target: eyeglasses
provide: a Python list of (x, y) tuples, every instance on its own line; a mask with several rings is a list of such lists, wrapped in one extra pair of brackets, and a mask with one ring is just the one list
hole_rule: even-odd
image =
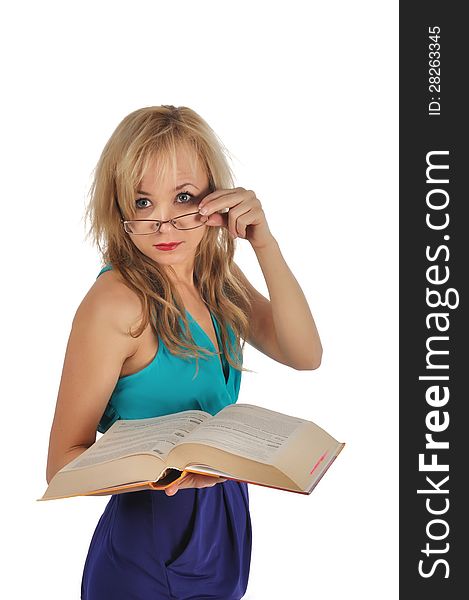
[(188, 213), (165, 221), (161, 220), (140, 219), (136, 220), (126, 220), (120, 219), (125, 231), (130, 234), (137, 235), (147, 235), (157, 233), (163, 223), (171, 223), (172, 226), (180, 230), (188, 230), (197, 228), (206, 224), (200, 221), (201, 215), (197, 210), (196, 212)]

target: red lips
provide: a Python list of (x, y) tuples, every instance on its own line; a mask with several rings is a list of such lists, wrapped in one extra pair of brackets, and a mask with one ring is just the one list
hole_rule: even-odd
[(183, 242), (172, 242), (170, 243), (162, 243), (154, 245), (156, 248), (165, 249), (171, 249), (175, 248), (180, 244)]

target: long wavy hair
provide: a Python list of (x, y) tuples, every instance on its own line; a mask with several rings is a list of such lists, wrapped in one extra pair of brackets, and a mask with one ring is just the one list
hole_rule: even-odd
[[(216, 134), (196, 112), (185, 106), (162, 105), (138, 109), (123, 119), (109, 138), (94, 170), (85, 217), (91, 223), (86, 238), (90, 237), (99, 250), (103, 262), (110, 265), (120, 274), (126, 285), (139, 296), (142, 306), (142, 319), (135, 331), (128, 334), (138, 338), (149, 324), (156, 336), (160, 336), (171, 353), (186, 358), (195, 358), (198, 375), (198, 358), (207, 358), (217, 353), (196, 345), (189, 328), (182, 298), (163, 267), (143, 254), (132, 242), (123, 228), (121, 220), (135, 218), (135, 205), (136, 191), (149, 164), (156, 164), (159, 171), (165, 175), (170, 167), (175, 177), (176, 151), (183, 145), (193, 150), (194, 163), (197, 156), (206, 170), (211, 191), (234, 188), (233, 174), (226, 158), (229, 153)], [(251, 371), (242, 366), (242, 354), (249, 327), (250, 302), (248, 292), (234, 269), (233, 261), (235, 242), (225, 227), (207, 227), (197, 249), (194, 264), (194, 283), (202, 299), (219, 323), (222, 349), (229, 364), (241, 371)], [(227, 326), (231, 326), (235, 339), (232, 345)]]

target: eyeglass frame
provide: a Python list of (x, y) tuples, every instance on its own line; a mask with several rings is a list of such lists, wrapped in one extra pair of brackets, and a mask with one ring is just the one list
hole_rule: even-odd
[[(123, 214), (118, 201), (117, 194), (114, 197), (115, 203), (122, 218), (120, 220), (123, 226), (124, 232), (130, 235), (151, 235), (160, 231), (162, 224), (170, 222), (172, 226), (176, 229), (183, 231), (195, 229), (205, 225), (204, 221), (201, 224), (191, 228), (185, 229), (178, 229), (171, 221), (176, 220), (182, 217), (187, 216), (194, 214), (200, 214), (199, 211), (196, 211), (182, 215), (178, 215), (178, 216), (168, 220), (144, 219), (133, 219), (125, 220)], [(159, 222), (160, 224), (157, 230), (153, 232), (147, 233), (132, 233), (125, 230), (125, 224), (132, 221), (148, 221)], [(210, 183), (209, 190), (209, 194), (215, 190), (215, 186)]]
[[(198, 225), (194, 227), (180, 229), (174, 225), (173, 221), (177, 220), (183, 217), (191, 215), (200, 214), (198, 210), (193, 212), (184, 214), (167, 220), (145, 219), (132, 219), (128, 220), (120, 219), (120, 221), (123, 225), (124, 231), (130, 235), (151, 235), (160, 231), (162, 224), (166, 223), (170, 223), (175, 229), (183, 231), (195, 229), (205, 225), (204, 221)], [(125, 224), (134, 221), (142, 221), (159, 223), (158, 227), (155, 231), (147, 233), (140, 233), (130, 232), (125, 229)]]

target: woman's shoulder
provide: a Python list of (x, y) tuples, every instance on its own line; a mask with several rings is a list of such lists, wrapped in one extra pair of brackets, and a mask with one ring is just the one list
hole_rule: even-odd
[(137, 294), (127, 286), (119, 273), (114, 270), (106, 270), (98, 276), (84, 297), (77, 310), (77, 314), (96, 315), (113, 319), (117, 323), (127, 329), (134, 326), (141, 316), (142, 312), (142, 304)]

